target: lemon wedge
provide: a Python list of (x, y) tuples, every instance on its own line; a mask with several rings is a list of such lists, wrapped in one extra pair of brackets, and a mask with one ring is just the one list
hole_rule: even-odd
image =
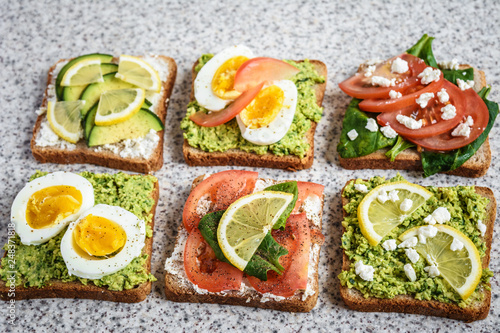
[(116, 77), (126, 82), (130, 83), (147, 90), (151, 90), (159, 93), (161, 89), (161, 80), (156, 70), (144, 60), (140, 58), (127, 55), (121, 55), (120, 57), (118, 71)]
[(421, 186), (404, 181), (398, 181), (381, 185), (371, 190), (363, 199), (359, 204), (357, 213), (361, 232), (367, 239), (370, 244), (375, 246), (407, 217), (434, 195)]
[(135, 88), (133, 89), (121, 89), (105, 91), (101, 94), (95, 118), (95, 124), (101, 126), (113, 125), (124, 121), (130, 118), (140, 110), (145, 100), (145, 89)]
[(263, 191), (254, 193), (239, 199), (229, 206), (220, 221), (217, 232), (217, 236), (219, 244), (224, 255), (234, 266), (243, 271), (251, 258), (258, 248), (264, 238), (272, 228), (283, 212), (293, 199), (293, 194), (273, 191)]
[(49, 124), (52, 129), (58, 136), (67, 141), (73, 143), (77, 143), (82, 136), (81, 113), (85, 101), (78, 100), (76, 101), (69, 101), (53, 102), (49, 101), (47, 107), (47, 117)]
[(60, 86), (78, 86), (87, 85), (91, 83), (100, 82), (104, 82), (103, 77), (101, 69), (101, 63), (100, 59), (85, 59), (76, 63), (67, 70), (63, 77)]
[[(424, 257), (431, 266), (437, 267), (438, 274), (446, 280), (465, 301), (468, 297), (473, 293), (481, 279), (482, 273), (482, 262), (478, 251), (475, 245), (468, 237), (458, 230), (450, 226), (444, 225), (436, 225), (437, 232), (434, 237), (425, 238), (425, 244), (418, 242), (414, 249)], [(410, 229), (399, 236), (401, 241), (418, 236), (420, 228), (426, 228), (426, 226), (421, 226)]]

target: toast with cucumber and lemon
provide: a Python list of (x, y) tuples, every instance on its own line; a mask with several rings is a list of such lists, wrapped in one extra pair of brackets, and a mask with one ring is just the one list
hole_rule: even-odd
[(151, 273), (151, 258), (153, 238), (154, 216), (159, 194), (158, 180), (151, 175), (105, 174), (58, 172), (50, 173), (36, 172), (16, 197), (12, 205), (8, 241), (3, 247), (5, 254), (1, 261), (0, 272), (0, 298), (6, 301), (37, 298), (80, 298), (132, 303), (144, 300), (151, 291), (151, 282), (157, 280)]
[(176, 302), (213, 303), (247, 306), (294, 312), (308, 312), (315, 306), (319, 295), (318, 270), (320, 250), (324, 240), (322, 233), (323, 186), (315, 183), (296, 181), (277, 181), (259, 178), (257, 172), (230, 170), (210, 175), (201, 176), (195, 179), (183, 210), (183, 220), (179, 227), (173, 252), (165, 264), (165, 292), (168, 299)]
[(341, 296), (348, 307), (355, 310), (369, 312), (397, 312), (419, 314), (452, 318), (468, 322), (483, 319), (488, 315), (491, 297), (489, 278), (494, 275), (488, 268), (489, 264), (494, 222), (496, 217), (496, 201), (490, 188), (461, 186), (453, 187), (423, 187), (406, 181), (399, 175), (389, 180), (380, 177), (348, 181), (342, 191), (343, 216), (341, 246), (343, 250), (342, 271), (339, 275)]
[(63, 164), (88, 163), (119, 169), (147, 173), (160, 169), (163, 164), (164, 125), (170, 96), (175, 82), (177, 68), (174, 60), (170, 57), (155, 55), (138, 57), (122, 55), (118, 58), (104, 54), (89, 54), (68, 60), (59, 60), (48, 72), (48, 82), (41, 108), (37, 111), (39, 115), (34, 127), (31, 147), (34, 158), (43, 163), (59, 163)]
[(314, 158), (314, 133), (323, 113), (322, 103), (326, 87), (327, 68), (325, 64), (318, 60), (286, 61), (262, 57), (255, 57), (253, 51), (241, 44), (227, 48), (215, 55), (205, 54), (197, 60), (192, 69), (192, 86), (191, 101), (187, 107), (187, 114), (180, 124), (184, 134), (183, 154), (187, 164), (192, 166), (227, 165), (254, 166), (295, 170), (310, 168)]

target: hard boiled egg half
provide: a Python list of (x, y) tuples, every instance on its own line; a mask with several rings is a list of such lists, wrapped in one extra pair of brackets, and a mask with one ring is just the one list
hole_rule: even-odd
[(75, 220), (86, 210), (90, 208), (94, 205), (94, 190), (92, 184), (84, 178), (78, 175), (68, 172), (55, 172), (31, 181), (19, 192), (14, 201), (11, 210), (11, 219), (15, 226), (16, 233), (20, 236), (21, 243), (27, 245), (38, 245), (46, 242), (61, 232), (70, 222)]
[(194, 82), (194, 91), (195, 97), (198, 103), (205, 108), (211, 111), (218, 111), (224, 109), (226, 105), (237, 98), (241, 93), (233, 89), (235, 75), (240, 66), (248, 60), (254, 57), (252, 51), (244, 45), (237, 45), (228, 48), (218, 53), (204, 65), (198, 73)]
[(61, 253), (70, 275), (91, 279), (99, 279), (107, 275), (115, 273), (128, 265), (132, 260), (140, 255), (145, 243), (146, 232), (145, 227), (145, 222), (132, 213), (118, 206), (99, 204), (83, 213), (78, 220), (71, 223), (61, 241)]

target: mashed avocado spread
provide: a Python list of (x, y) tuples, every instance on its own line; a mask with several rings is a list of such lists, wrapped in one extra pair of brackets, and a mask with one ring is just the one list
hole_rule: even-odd
[[(485, 257), (486, 245), (477, 226), (477, 220), (486, 220), (486, 207), (489, 200), (475, 193), (474, 187), (459, 186), (455, 187), (427, 187), (434, 195), (388, 235), (376, 246), (371, 246), (361, 232), (359, 227), (357, 215), (357, 207), (365, 195), (354, 188), (354, 183), (366, 185), (369, 190), (388, 182), (405, 180), (399, 175), (387, 181), (379, 176), (366, 181), (359, 179), (346, 186), (342, 196), (350, 201), (344, 208), (347, 214), (342, 223), (345, 230), (342, 236), (342, 242), (341, 246), (351, 261), (350, 270), (340, 272), (339, 278), (342, 285), (359, 290), (365, 297), (392, 298), (398, 295), (410, 295), (420, 300), (435, 300), (448, 303), (455, 303), (464, 308), (476, 300), (481, 300), (484, 294), (480, 292), (483, 288), (489, 289), (489, 278), (494, 274), (488, 269), (483, 269), (481, 281), (472, 295), (464, 302), (460, 296), (442, 277), (430, 278), (423, 268), (428, 265), (424, 258), (420, 258), (418, 262), (412, 265), (416, 273), (417, 279), (414, 283), (406, 277), (403, 266), (410, 262), (403, 249), (398, 248), (393, 251), (386, 251), (381, 245), (386, 239), (398, 239), (399, 235), (410, 228), (428, 224), (422, 221), (438, 207), (446, 207), (451, 215), (451, 220), (447, 224), (457, 229), (469, 237), (476, 246), (481, 257)], [(355, 274), (354, 264), (361, 259), (365, 265), (371, 265), (375, 270), (373, 281), (365, 281)]]
[[(144, 254), (136, 258), (128, 265), (120, 271), (97, 280), (91, 280), (69, 275), (60, 251), (60, 244), (66, 228), (60, 234), (43, 244), (30, 246), (21, 244), (19, 237), (15, 235), (15, 269), (8, 268), (8, 261), (13, 258), (4, 257), (1, 262), (0, 273), (0, 278), (5, 281), (12, 275), (12, 271), (16, 272), (16, 285), (24, 284), (25, 287), (36, 287), (41, 288), (45, 286), (49, 280), (56, 279), (64, 282), (79, 281), (86, 286), (90, 280), (95, 286), (106, 287), (110, 290), (120, 291), (126, 289), (131, 289), (144, 282), (157, 280), (145, 268), (148, 255)], [(154, 201), (151, 195), (156, 181), (155, 177), (148, 175), (131, 175), (119, 173), (113, 175), (107, 174), (95, 174), (88, 172), (83, 172), (79, 174), (85, 178), (94, 186), (95, 204), (105, 204), (119, 206), (131, 212), (140, 218), (146, 220), (146, 237), (152, 237), (151, 223), (153, 215), (149, 213), (154, 205)], [(30, 181), (48, 173), (38, 171), (30, 177)], [(9, 249), (5, 244), (4, 249)]]
[[(326, 82), (324, 77), (320, 76), (309, 61), (297, 62), (284, 60), (301, 71), (291, 79), (297, 87), (298, 97), (296, 112), (291, 126), (286, 135), (279, 141), (270, 145), (256, 145), (244, 139), (241, 135), (236, 119), (215, 127), (205, 127), (199, 126), (189, 119), (191, 115), (199, 111), (209, 112), (195, 101), (189, 103), (186, 116), (181, 122), (181, 128), (184, 132), (184, 137), (188, 142), (190, 146), (209, 152), (222, 152), (232, 149), (237, 149), (258, 154), (272, 153), (278, 156), (293, 155), (303, 158), (309, 149), (309, 145), (305, 139), (305, 133), (311, 128), (311, 121), (318, 122), (322, 116), (323, 109), (316, 104), (314, 84)], [(211, 59), (213, 55), (206, 54), (199, 58), (195, 71), (199, 71), (205, 63)]]

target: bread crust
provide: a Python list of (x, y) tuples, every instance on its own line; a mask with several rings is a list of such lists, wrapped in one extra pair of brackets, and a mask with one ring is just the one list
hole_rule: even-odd
[[(293, 155), (280, 156), (270, 153), (259, 155), (255, 153), (247, 152), (237, 149), (233, 149), (223, 152), (207, 152), (189, 145), (188, 141), (185, 139), (183, 145), (183, 154), (187, 164), (191, 166), (205, 166), (230, 165), (260, 167), (283, 169), (291, 171), (306, 169), (312, 166), (314, 158), (314, 136), (317, 125), (315, 122), (311, 122), (311, 127), (305, 135), (305, 139), (309, 143), (310, 147), (306, 154), (303, 158)], [(316, 102), (321, 107), (326, 89), (327, 68), (325, 64), (318, 60), (310, 60), (319, 74), (325, 77), (325, 83), (315, 85)], [(192, 66), (192, 80), (191, 101), (194, 100), (194, 81), (197, 75), (195, 68), (198, 61)]]
[[(143, 301), (151, 291), (152, 285), (151, 281), (143, 283), (134, 288), (126, 290), (118, 291), (109, 290), (108, 288), (95, 286), (91, 281), (86, 286), (78, 281), (64, 282), (57, 280), (50, 280), (44, 288), (16, 286), (15, 291), (15, 297), (9, 297), (9, 288), (4, 280), (0, 280), (0, 299), (6, 301), (13, 299), (17, 300), (47, 298), (67, 298), (90, 299), (129, 303), (135, 303)], [(145, 266), (148, 272), (151, 272), (151, 261), (153, 242), (153, 236), (146, 239), (142, 253), (148, 255)], [(156, 180), (152, 196), (155, 202), (150, 212), (153, 217), (151, 223), (151, 228), (154, 232), (154, 218), (159, 196), (159, 184)]]
[[(491, 300), (491, 290), (483, 289), (483, 300), (465, 308), (461, 308), (455, 304), (441, 302), (434, 300), (418, 300), (408, 295), (399, 295), (391, 299), (386, 299), (371, 297), (365, 298), (358, 290), (339, 284), (340, 290), (340, 294), (345, 304), (351, 309), (364, 312), (396, 312), (444, 317), (470, 322), (483, 319), (487, 317), (489, 311)], [(488, 220), (483, 222), (487, 225), (487, 230), (485, 234), (484, 239), (487, 244), (486, 254), (482, 260), (482, 267), (487, 269), (489, 264), (494, 222), (496, 217), (496, 201), (492, 189), (485, 187), (475, 187), (475, 191), (480, 195), (489, 199), (490, 201), (486, 209), (488, 213)], [(349, 270), (351, 262), (343, 249), (342, 271)], [(349, 200), (342, 196), (342, 207), (347, 204)], [(354, 180), (349, 180), (342, 190), (342, 194), (347, 185)], [(343, 217), (347, 216), (345, 210), (343, 210)]]
[[(138, 158), (124, 158), (110, 151), (103, 151), (97, 152), (87, 146), (83, 139), (76, 144), (76, 148), (72, 150), (56, 147), (42, 147), (36, 145), (36, 138), (40, 130), (42, 122), (46, 117), (46, 113), (38, 116), (33, 131), (33, 135), (31, 141), (31, 148), (34, 158), (41, 163), (78, 164), (86, 163), (99, 165), (111, 168), (131, 171), (143, 173), (149, 173), (161, 169), (163, 161), (164, 130), (158, 132), (160, 139), (156, 148), (148, 159)], [(169, 72), (166, 80), (163, 84), (164, 92), (160, 102), (159, 102), (157, 114), (164, 125), (168, 107), (177, 72), (177, 67), (175, 59), (160, 55), (158, 57), (167, 62), (169, 67)], [(42, 108), (47, 106), (48, 87), (53, 77), (53, 72), (58, 63), (67, 60), (61, 59), (51, 67), (48, 73), (47, 86), (42, 104)]]

